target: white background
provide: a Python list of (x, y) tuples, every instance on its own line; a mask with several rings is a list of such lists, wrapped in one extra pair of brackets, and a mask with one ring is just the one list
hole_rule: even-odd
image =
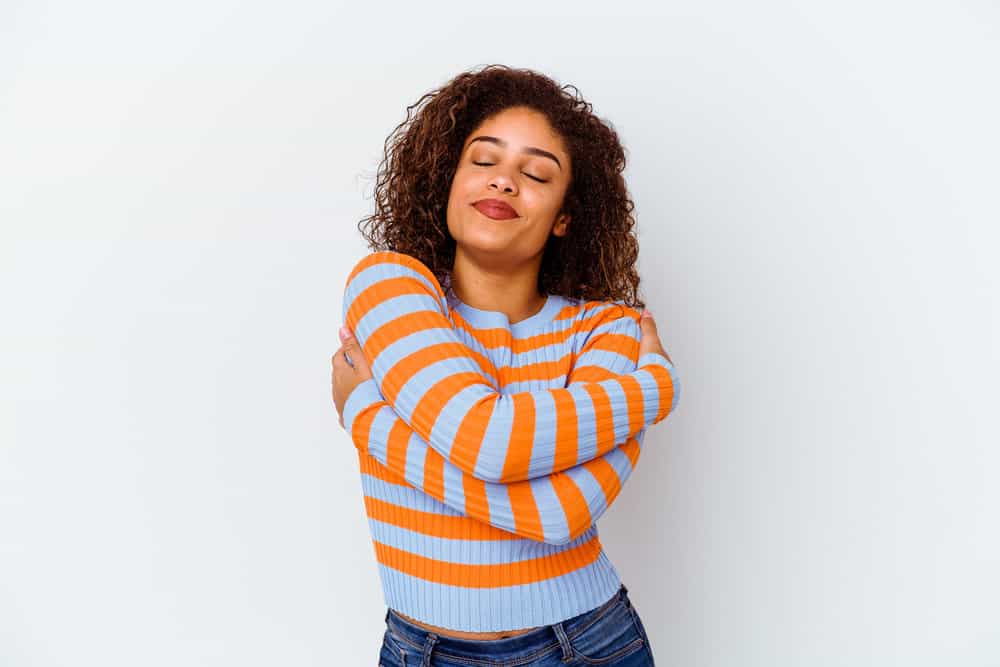
[(351, 5), (327, 2), (7, 2), (0, 8), (0, 666), (374, 665), (385, 616), (352, 443), (339, 426), (330, 396), (329, 357), (337, 349), (343, 281), (366, 249), (356, 225), (367, 212), (383, 140), (419, 97), (463, 70), (494, 62), (532, 68), (575, 86), (620, 133), (630, 160), (626, 175), (637, 206), (643, 292), (682, 376), (683, 394), (676, 413), (650, 431), (640, 467), (600, 525), (603, 541), (647, 627), (658, 664), (691, 666), (1000, 665), (1000, 432), (998, 428), (998, 202), (1000, 11), (992, 2), (706, 2), (677, 4), (549, 2)]

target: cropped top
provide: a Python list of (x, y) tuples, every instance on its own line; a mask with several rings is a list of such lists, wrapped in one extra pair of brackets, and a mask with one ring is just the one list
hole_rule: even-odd
[(428, 266), (408, 254), (382, 250), (363, 257), (348, 274), (343, 301), (343, 319), (364, 351), (374, 376), (357, 385), (343, 404), (343, 424), (357, 450), (365, 506), (385, 601), (389, 607), (425, 623), (467, 632), (514, 630), (553, 624), (597, 607), (612, 597), (622, 582), (599, 542), (595, 521), (609, 508), (636, 465), (646, 429), (674, 411), (681, 389), (674, 365), (661, 353), (639, 355), (639, 312), (619, 301), (583, 301), (549, 293), (540, 312), (512, 324), (504, 313), (473, 308), (442, 287)]

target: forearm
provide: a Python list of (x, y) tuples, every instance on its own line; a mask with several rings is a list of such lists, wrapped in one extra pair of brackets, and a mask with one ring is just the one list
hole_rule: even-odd
[(369, 455), (409, 484), (464, 515), (501, 529), (527, 538), (552, 544), (566, 544), (585, 532), (612, 504), (637, 463), (644, 430), (621, 446), (587, 462), (559, 472), (512, 483), (488, 482), (472, 477), (443, 457), (407, 425), (381, 397), (374, 381), (368, 380), (359, 385), (348, 398), (344, 408), (344, 425), (356, 447)]

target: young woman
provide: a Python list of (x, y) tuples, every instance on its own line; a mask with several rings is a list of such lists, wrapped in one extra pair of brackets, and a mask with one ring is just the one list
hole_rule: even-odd
[(388, 608), (379, 665), (563, 665), (568, 664), (653, 665), (652, 651), (644, 627), (615, 570), (601, 548), (594, 522), (610, 506), (637, 462), (645, 430), (674, 411), (681, 386), (650, 316), (640, 318), (633, 210), (623, 178), (624, 151), (614, 130), (591, 113), (591, 105), (537, 72), (492, 66), (461, 74), (417, 102), (418, 112), (399, 126), (378, 174), (375, 211), (364, 234), (373, 252), (351, 270), (345, 291), (343, 345), (333, 357), (333, 401), (358, 450), (368, 516)]

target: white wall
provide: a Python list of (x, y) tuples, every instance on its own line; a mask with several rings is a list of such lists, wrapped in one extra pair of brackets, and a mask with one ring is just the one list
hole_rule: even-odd
[(371, 208), (372, 179), (385, 137), (419, 96), (464, 69), (492, 62), (535, 68), (576, 86), (624, 138), (640, 230), (643, 290), (685, 381), (677, 413), (650, 431), (641, 466), (599, 527), (648, 629), (658, 664), (691, 666), (1000, 665), (1000, 431), (997, 427), (998, 321), (998, 7), (990, 2), (701, 2), (650, 9), (645, 3), (524, 2), (360, 7), (326, 2), (6, 2), (0, 8), (0, 308), (0, 664), (7, 666), (373, 665), (385, 616), (352, 445), (338, 425), (328, 388), (345, 274), (366, 250), (355, 225)]

